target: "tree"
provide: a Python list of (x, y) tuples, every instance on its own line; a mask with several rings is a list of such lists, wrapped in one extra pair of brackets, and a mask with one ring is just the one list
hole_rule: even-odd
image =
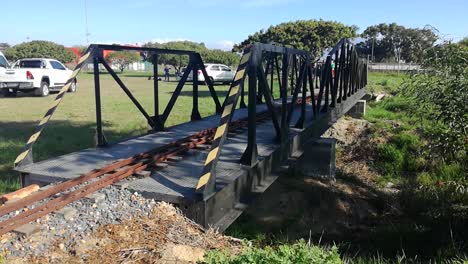
[(141, 60), (139, 53), (132, 51), (116, 51), (107, 55), (105, 59), (110, 63), (111, 63), (117, 66), (122, 73), (131, 63), (137, 62)]
[(0, 51), (2, 51), (10, 47), (11, 46), (7, 43), (3, 42), (1, 43), (0, 44)]
[(236, 53), (223, 51), (223, 50), (216, 49), (210, 50), (208, 49), (201, 52), (201, 55), (205, 63), (215, 63), (224, 64), (230, 66), (231, 66), (235, 65), (239, 63), (240, 56)]
[(75, 55), (71, 51), (67, 49), (62, 45), (57, 44), (53, 42), (36, 40), (36, 41), (25, 42), (6, 49), (5, 52), (5, 56), (10, 60), (15, 61), (19, 59), (28, 58), (51, 58), (56, 59), (65, 63), (69, 63), (75, 59)]
[(420, 62), (424, 51), (433, 46), (437, 38), (437, 37), (432, 28), (427, 27), (422, 29), (416, 28), (406, 28), (395, 23), (388, 24), (382, 23), (377, 25), (369, 26), (361, 35), (365, 40), (357, 45), (360, 53), (374, 55), (374, 61), (379, 61), (392, 60), (398, 62), (402, 61), (411, 62)]
[(234, 46), (233, 51), (239, 51), (244, 47), (249, 44), (256, 42), (268, 43), (273, 42), (282, 45), (287, 45), (299, 49), (311, 52), (316, 56), (321, 55), (324, 49), (335, 45), (341, 38), (352, 38), (356, 36), (357, 26), (348, 26), (338, 22), (319, 20), (298, 20), (298, 21), (283, 23), (275, 26), (271, 26), (266, 30), (260, 30), (260, 31), (248, 36), (248, 38), (240, 43)]
[[(150, 47), (164, 49), (186, 50), (199, 52), (201, 54), (202, 58), (205, 63), (219, 63), (229, 65), (234, 65), (238, 63), (239, 57), (237, 54), (230, 52), (219, 50), (211, 50), (206, 47), (204, 43), (199, 43), (188, 41), (174, 41), (165, 43), (150, 42), (143, 45), (145, 47)], [(160, 54), (158, 58), (158, 64), (166, 64), (170, 65), (174, 67), (176, 71), (180, 71), (182, 67), (188, 66), (189, 60), (189, 56), (185, 55)]]
[(468, 37), (466, 37), (464, 38), (457, 43), (459, 46), (466, 48), (468, 48)]

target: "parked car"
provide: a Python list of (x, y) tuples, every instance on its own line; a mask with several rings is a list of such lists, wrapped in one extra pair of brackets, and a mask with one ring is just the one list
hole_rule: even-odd
[[(205, 68), (210, 79), (213, 83), (216, 82), (230, 83), (233, 80), (235, 73), (232, 69), (225, 65), (221, 64), (205, 64)], [(202, 82), (206, 81), (205, 80), (204, 76), (201, 70), (198, 70), (198, 81)], [(180, 73), (176, 76), (178, 80), (180, 80), (184, 74), (185, 68), (183, 68)], [(187, 80), (192, 82), (193, 78), (193, 73), (191, 72), (188, 76)]]
[[(15, 95), (18, 91), (25, 92), (33, 92), (38, 96), (48, 96), (51, 91), (59, 91), (65, 84), (72, 72), (60, 62), (54, 59), (38, 58), (33, 58), (29, 59), (23, 59), (19, 60), (12, 65), (11, 68), (7, 68), (4, 72), (0, 72), (0, 91), (6, 96), (10, 96)], [(75, 78), (67, 92), (75, 92), (77, 88), (77, 82)]]
[(0, 50), (0, 74), (5, 72), (7, 68), (9, 68), (10, 67), (8, 62), (3, 53)]

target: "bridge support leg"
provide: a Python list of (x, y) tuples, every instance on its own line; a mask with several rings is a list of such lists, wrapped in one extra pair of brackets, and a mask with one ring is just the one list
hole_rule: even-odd
[(99, 72), (99, 60), (102, 55), (102, 50), (98, 49), (97, 49), (93, 55), (94, 56), (93, 60), (93, 64), (95, 91), (96, 118), (96, 145), (100, 147), (102, 146), (106, 146), (107, 144), (106, 140), (103, 134), (102, 126), (101, 107), (100, 83)]
[(191, 116), (191, 120), (200, 120), (201, 118), (201, 116), (198, 109), (198, 70), (200, 66), (195, 61), (192, 73), (193, 89), (192, 100), (193, 98), (193, 106)]
[(362, 118), (365, 114), (366, 104), (366, 100), (358, 100), (354, 106), (348, 111), (347, 115), (348, 115), (355, 118)]
[(317, 140), (310, 141), (305, 144), (303, 154), (299, 157), (294, 165), (294, 172), (307, 177), (331, 178), (335, 178), (336, 170), (336, 139), (332, 138), (321, 138)]
[(154, 131), (160, 131), (164, 130), (164, 125), (161, 120), (160, 118), (159, 111), (159, 95), (158, 64), (158, 55), (154, 54), (152, 58), (153, 68), (153, 89), (154, 95), (153, 93), (154, 99), (154, 115), (155, 116), (151, 117), (155, 124)]
[(252, 53), (251, 63), (248, 74), (249, 78), (248, 85), (249, 83), (248, 96), (248, 143), (247, 148), (243, 154), (240, 161), (242, 165), (250, 166), (254, 165), (257, 161), (258, 152), (257, 148), (256, 139), (256, 116), (257, 94), (257, 68), (259, 64), (260, 57), (256, 50), (253, 50)]

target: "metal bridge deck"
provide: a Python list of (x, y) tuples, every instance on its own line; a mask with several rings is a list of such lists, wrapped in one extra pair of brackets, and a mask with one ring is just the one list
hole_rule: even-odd
[[(180, 203), (186, 199), (196, 199), (194, 190), (203, 168), (203, 163), (206, 159), (208, 151), (192, 150), (185, 155), (183, 160), (170, 163), (168, 167), (156, 171), (148, 178), (129, 181), (127, 188), (143, 194), (144, 196), (176, 203)], [(244, 171), (239, 163), (239, 158), (243, 153), (247, 145), (247, 128), (242, 132), (227, 138), (226, 142), (222, 150), (216, 170), (217, 179), (216, 188), (219, 190), (233, 181), (244, 173)], [(259, 159), (269, 156), (280, 146), (274, 142), (275, 132), (272, 121), (268, 121), (257, 125), (257, 143)], [(300, 115), (298, 107), (292, 118), (293, 124), (298, 119)], [(308, 115), (312, 116), (311, 109), (309, 109)], [(296, 133), (292, 132), (290, 136), (295, 136)]]
[[(205, 129), (216, 127), (219, 121), (219, 115), (213, 115), (200, 120), (182, 124), (168, 128), (167, 131), (153, 133), (112, 144), (108, 147), (100, 148), (91, 148), (75, 152), (17, 168), (22, 173), (30, 174), (32, 180), (44, 183), (49, 183), (71, 179), (122, 159), (163, 146), (167, 144), (186, 137)], [(197, 150), (192, 150), (185, 154), (183, 160), (174, 162), (168, 162), (169, 166), (154, 173), (150, 178), (133, 180), (129, 184), (128, 188), (145, 194), (151, 197), (177, 202), (181, 198), (189, 198), (194, 195), (194, 188), (202, 170), (204, 160), (206, 159), (207, 151)], [(245, 149), (247, 142), (247, 128), (241, 132), (227, 138), (226, 144), (222, 151), (217, 172), (220, 187), (229, 182), (240, 169), (239, 158)], [(259, 156), (267, 156), (276, 148), (273, 139), (275, 132), (271, 120), (258, 125), (258, 135), (257, 139)], [(247, 117), (247, 109), (237, 109), (232, 120), (237, 120)], [(256, 108), (258, 113), (268, 110), (266, 105), (260, 105)], [(293, 124), (299, 116), (299, 109), (297, 107), (292, 119)], [(309, 117), (312, 113), (307, 113)]]

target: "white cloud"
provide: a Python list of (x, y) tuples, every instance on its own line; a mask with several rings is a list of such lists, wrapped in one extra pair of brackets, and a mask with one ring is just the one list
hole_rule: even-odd
[(211, 44), (207, 44), (208, 48), (213, 49), (219, 49), (227, 51), (231, 51), (234, 45), (234, 42), (229, 40), (223, 40)]
[(144, 41), (147, 42), (153, 42), (162, 43), (160, 44), (174, 41), (190, 41), (190, 39), (182, 38), (155, 38), (148, 41)]

